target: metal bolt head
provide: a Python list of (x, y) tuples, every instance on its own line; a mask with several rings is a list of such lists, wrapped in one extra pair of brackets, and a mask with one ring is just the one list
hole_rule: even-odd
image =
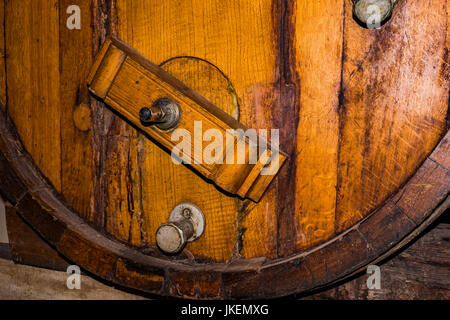
[(159, 248), (166, 254), (174, 254), (178, 253), (183, 249), (187, 242), (191, 242), (196, 240), (203, 234), (205, 227), (205, 218), (201, 210), (194, 204), (188, 202), (184, 202), (177, 205), (170, 213), (169, 222), (163, 223), (156, 232), (156, 241)]
[(152, 112), (150, 108), (146, 107), (145, 107), (141, 109), (139, 113), (140, 121), (143, 123), (147, 123), (151, 121), (152, 119)]
[(386, 21), (391, 15), (395, 4), (396, 4), (397, 0), (354, 0), (354, 13), (358, 20), (364, 24), (371, 29), (380, 27), (382, 23)]
[(186, 242), (183, 231), (176, 225), (169, 222), (170, 223), (165, 223), (161, 225), (158, 229), (156, 233), (156, 241), (159, 248), (164, 252), (170, 254), (174, 254), (180, 252), (183, 248)]
[(169, 130), (175, 128), (178, 124), (181, 118), (181, 110), (177, 102), (171, 99), (167, 98), (162, 98), (155, 101), (152, 106), (148, 107), (147, 106), (140, 109), (139, 114), (139, 118), (142, 124), (146, 126), (154, 125), (162, 130)]

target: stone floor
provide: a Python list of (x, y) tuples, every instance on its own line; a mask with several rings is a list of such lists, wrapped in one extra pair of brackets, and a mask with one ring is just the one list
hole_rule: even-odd
[(68, 289), (66, 283), (69, 276), (66, 272), (53, 271), (29, 266), (17, 265), (9, 260), (0, 259), (0, 300), (33, 300), (37, 299), (48, 300), (83, 300), (87, 299), (92, 300), (142, 300), (142, 297), (127, 293), (106, 285), (87, 276), (81, 275), (81, 286), (80, 290), (74, 289), (72, 290)]

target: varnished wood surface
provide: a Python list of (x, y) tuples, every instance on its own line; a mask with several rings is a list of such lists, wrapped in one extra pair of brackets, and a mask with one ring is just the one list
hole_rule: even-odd
[[(5, 78), (7, 109), (27, 150), (44, 174), (77, 212), (100, 231), (149, 255), (160, 256), (154, 245), (154, 233), (175, 204), (184, 200), (201, 204), (209, 222), (206, 236), (187, 247), (185, 254), (198, 262), (222, 262), (241, 257), (272, 259), (291, 256), (319, 248), (342, 232), (356, 226), (386, 202), (395, 213), (388, 219), (399, 219), (397, 227), (408, 228), (423, 221), (430, 203), (424, 194), (439, 190), (423, 183), (421, 179), (442, 180), (448, 167), (448, 149), (441, 147), (426, 160), (447, 130), (448, 88), (448, 8), (446, 0), (418, 1), (400, 0), (391, 21), (379, 30), (365, 30), (352, 19), (350, 0), (316, 1), (297, 0), (221, 1), (117, 1), (93, 0), (90, 11), (86, 2), (72, 1), (83, 9), (83, 31), (67, 31), (65, 25), (65, 2), (33, 1), (2, 1), (6, 30), (4, 68), (0, 68), (0, 81)], [(194, 78), (199, 69), (180, 65), (168, 70), (231, 114), (239, 106), (239, 121), (252, 128), (280, 128), (282, 149), (291, 158), (259, 204), (255, 205), (226, 196), (185, 168), (173, 168), (169, 156), (139, 135), (134, 129), (95, 100), (88, 97), (83, 84), (93, 57), (109, 34), (117, 35), (154, 62), (161, 64), (175, 57), (191, 56), (206, 60), (224, 74), (208, 88), (203, 77)], [(414, 175), (418, 181), (408, 187), (411, 197), (387, 202)], [(5, 175), (11, 193), (20, 195), (24, 187)], [(223, 104), (218, 103), (228, 81), (235, 90)], [(168, 198), (160, 203), (153, 193), (153, 189), (166, 192)], [(338, 276), (330, 272), (316, 275), (324, 281)], [(368, 228), (368, 236), (376, 242), (376, 231)], [(186, 181), (195, 183), (198, 188), (184, 189)], [(410, 220), (393, 209), (400, 205)], [(329, 251), (322, 259), (334, 257)], [(88, 110), (78, 107), (84, 103)]]
[(416, 237), (450, 206), (450, 171), (441, 163), (434, 160), (444, 152), (448, 153), (450, 132), (443, 140), (433, 153), (404, 187), (382, 207), (345, 233), (316, 248), (288, 258), (273, 261), (268, 259), (237, 259), (231, 263), (199, 264), (186, 257), (179, 257), (180, 261), (172, 260), (162, 257), (145, 255), (103, 235), (90, 226), (71, 210), (42, 174), (20, 141), (13, 124), (3, 111), (0, 116), (0, 167), (3, 173), (0, 177), (0, 193), (29, 224), (67, 259), (104, 279), (146, 292), (179, 297), (201, 299), (241, 299), (278, 297), (319, 288), (347, 277), (364, 268), (367, 264), (381, 261)]
[[(87, 81), (90, 92), (110, 106), (116, 113), (152, 138), (168, 151), (178, 156), (202, 175), (228, 193), (259, 202), (264, 193), (286, 160), (286, 155), (255, 131), (254, 136), (247, 133), (248, 129), (244, 125), (164, 70), (147, 59), (134, 49), (116, 37), (109, 37), (94, 62)], [(144, 124), (140, 118), (140, 110), (145, 106), (150, 106), (161, 98), (170, 99), (177, 105), (179, 117), (170, 129), (162, 130), (156, 126)], [(221, 142), (215, 141), (220, 149), (215, 161), (203, 157), (212, 157), (211, 152), (206, 151), (209, 147), (202, 142), (198, 145), (198, 140), (202, 140), (208, 130), (214, 130), (221, 136)], [(189, 150), (180, 149), (179, 142), (172, 139), (176, 130), (182, 130), (189, 134)], [(265, 167), (272, 172), (264, 175), (261, 171)], [(200, 123), (200, 138), (197, 132), (196, 123)], [(238, 161), (242, 154), (244, 160), (243, 164)], [(243, 132), (241, 137), (239, 131)]]
[[(339, 162), (338, 200), (336, 211), (336, 232), (344, 230), (365, 216), (417, 170), (418, 166), (441, 138), (447, 127), (445, 116), (448, 108), (449, 79), (448, 74), (446, 1), (432, 1), (419, 5), (411, 1), (399, 1), (392, 21), (383, 27), (382, 32), (374, 33), (362, 28), (353, 28), (347, 22), (344, 34), (345, 55), (344, 64), (344, 75), (341, 142)], [(430, 4), (433, 14), (423, 14)], [(351, 22), (351, 14), (347, 12), (345, 20)], [(419, 26), (420, 32), (410, 33)]]
[(2, 1), (5, 11), (5, 37), (7, 79), (6, 88), (10, 88), (7, 93), (9, 115), (13, 118), (20, 132), (25, 144), (57, 190), (61, 192), (61, 159), (62, 155), (61, 126), (60, 122), (63, 109), (60, 98), (59, 88), (61, 77), (59, 70), (59, 54), (60, 50), (58, 1), (41, 1), (28, 0), (26, 1)]
[[(196, 1), (192, 3), (183, 3), (173, 7), (168, 3), (159, 3), (143, 2), (137, 5), (132, 1), (118, 1), (117, 6), (118, 21), (129, 21), (117, 24), (117, 35), (131, 46), (156, 63), (162, 63), (174, 57), (187, 56), (194, 56), (205, 60), (219, 68), (229, 79), (235, 89), (240, 106), (252, 104), (254, 92), (262, 84), (271, 83), (275, 69), (273, 41), (275, 36), (273, 31), (271, 3), (266, 1), (251, 2), (233, 1), (224, 5), (218, 2)], [(251, 229), (241, 225), (241, 218), (237, 212), (238, 202), (229, 206), (230, 200), (223, 202), (223, 197), (219, 196), (224, 206), (218, 202), (202, 201), (201, 204), (210, 210), (204, 210), (214, 234), (206, 230), (210, 238), (201, 239), (196, 243), (188, 245), (187, 250), (195, 249), (192, 254), (219, 261), (225, 261), (245, 250), (241, 243), (242, 230), (246, 229), (255, 235), (256, 241), (249, 241), (248, 250), (257, 251), (252, 256), (259, 256), (266, 253), (271, 255), (275, 254), (272, 249), (277, 232), (273, 228), (276, 217), (275, 211), (265, 209), (272, 206), (271, 200), (262, 198), (261, 209), (254, 213), (257, 217), (264, 216), (270, 219), (264, 228), (257, 226)], [(198, 201), (195, 192), (184, 189), (179, 175), (166, 175), (168, 161), (160, 168), (152, 164), (153, 158), (144, 165), (144, 172), (148, 173), (152, 168), (152, 173), (148, 177), (148, 183), (143, 188), (144, 194), (149, 194), (154, 185), (159, 185), (158, 175), (162, 174), (167, 177), (166, 183), (178, 186), (171, 198), (182, 198), (186, 200)], [(253, 124), (250, 117), (255, 118), (252, 108), (240, 108), (239, 119), (247, 126), (257, 128), (271, 128), (268, 123)], [(152, 210), (152, 219), (161, 222), (166, 220), (171, 207), (162, 204), (161, 210)], [(202, 181), (196, 179), (199, 190), (209, 190), (204, 196), (214, 201), (218, 196)], [(216, 18), (228, 11), (235, 28), (228, 28), (229, 20)], [(208, 89), (204, 89), (202, 93), (213, 97), (218, 85), (214, 84)], [(245, 50), (253, 59), (241, 59), (238, 53)], [(270, 116), (270, 110), (261, 109), (266, 115), (261, 119), (252, 121), (263, 121)], [(143, 205), (147, 213), (150, 208), (147, 203), (155, 198), (151, 195)], [(200, 250), (200, 247), (215, 248), (211, 251)], [(148, 21), (144, 24), (136, 24), (131, 21)], [(164, 30), (168, 31), (167, 37), (160, 37)], [(213, 239), (227, 239), (226, 241), (214, 242)], [(256, 18), (249, 21), (248, 14)], [(197, 82), (192, 77), (191, 86)], [(181, 74), (192, 72), (179, 70)], [(145, 147), (150, 148), (149, 143), (145, 141)], [(216, 256), (204, 253), (216, 252)], [(148, 231), (153, 238), (154, 230)], [(274, 89), (271, 84), (266, 90)], [(153, 227), (156, 223), (151, 222)]]

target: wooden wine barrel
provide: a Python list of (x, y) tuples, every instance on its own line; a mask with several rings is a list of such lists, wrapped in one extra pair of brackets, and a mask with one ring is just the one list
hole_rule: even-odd
[[(270, 298), (308, 291), (340, 281), (393, 253), (407, 243), (449, 207), (450, 173), (448, 22), (448, 0), (397, 0), (393, 11), (378, 29), (369, 28), (359, 21), (353, 7), (359, 1), (261, 0), (164, 0), (90, 0), (2, 0), (0, 6), (1, 81), (0, 144), (0, 191), (3, 197), (59, 253), (83, 269), (113, 283), (159, 295), (200, 299), (239, 299)], [(191, 89), (183, 92), (203, 103), (210, 102), (241, 124), (253, 129), (279, 129), (279, 148), (288, 158), (259, 201), (226, 192), (194, 167), (174, 164), (168, 149), (121, 113), (107, 97), (93, 96), (88, 77), (103, 45), (113, 35), (142, 56), (142, 66), (155, 69), (167, 81), (178, 79)], [(177, 254), (167, 254), (157, 246), (156, 232), (177, 205), (188, 202), (203, 212), (205, 223), (203, 234)], [(136, 72), (129, 75), (132, 89), (143, 81)]]

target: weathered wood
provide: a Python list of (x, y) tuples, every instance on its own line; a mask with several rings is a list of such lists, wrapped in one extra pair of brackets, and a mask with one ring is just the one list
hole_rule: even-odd
[[(296, 52), (296, 62), (295, 66), (300, 80), (300, 109), (297, 133), (297, 169), (295, 173), (296, 179), (295, 219), (293, 222), (297, 229), (296, 234), (290, 237), (295, 240), (295, 250), (306, 249), (331, 237), (335, 234), (336, 185), (338, 177), (337, 165), (338, 161), (339, 137), (339, 115), (341, 104), (340, 97), (342, 69), (344, 14), (344, 0), (327, 2), (309, 1), (302, 1), (298, 3), (296, 11), (296, 35), (294, 43)], [(326, 52), (325, 58), (322, 52)]]
[(364, 273), (355, 279), (339, 286), (304, 298), (316, 300), (324, 299), (343, 300), (432, 300), (450, 300), (450, 279), (449, 275), (450, 265), (450, 224), (441, 223), (430, 230), (411, 245), (391, 259), (380, 264), (381, 289), (368, 289), (367, 284), (368, 274)]
[[(328, 299), (338, 300), (373, 299), (434, 299), (449, 299), (450, 287), (448, 272), (450, 265), (450, 226), (447, 222), (449, 212), (446, 212), (426, 231), (416, 240), (392, 258), (379, 264), (381, 272), (381, 290), (372, 290), (367, 289), (367, 279), (369, 275), (364, 272), (355, 279), (330, 289), (312, 294), (303, 294), (301, 299), (311, 299), (315, 300)], [(173, 290), (179, 297), (186, 293), (192, 296), (197, 285), (201, 287), (200, 292), (208, 291), (207, 296), (212, 296), (215, 289), (217, 296), (220, 289), (220, 282), (215, 275), (206, 275), (196, 281), (190, 279), (191, 273), (177, 274), (178, 279), (172, 279), (177, 285)], [(26, 244), (29, 249), (41, 248), (45, 243), (42, 239), (34, 235), (34, 231), (29, 228), (21, 229), (20, 234), (27, 239), (34, 239)], [(55, 251), (51, 248), (53, 252), (40, 257), (45, 259), (33, 260), (31, 264), (41, 267), (49, 266), (48, 262), (55, 256)], [(14, 232), (10, 232), (11, 236), (15, 236)], [(136, 271), (131, 276), (136, 277)], [(16, 261), (22, 263), (25, 261)]]
[[(103, 274), (95, 257), (104, 259), (105, 276), (124, 285), (175, 296), (233, 298), (278, 296), (316, 288), (356, 272), (404, 245), (441, 212), (434, 207), (448, 205), (448, 118), (448, 6), (445, 0), (399, 2), (392, 20), (378, 30), (363, 29), (353, 18), (351, 1), (333, 0), (326, 4), (304, 0), (252, 0), (136, 1), (91, 0), (89, 26), (88, 3), (82, 2), (82, 30), (65, 31), (65, 3), (40, 1), (5, 1), (6, 86), (9, 105), (0, 126), (0, 193), (44, 236), (68, 256), (85, 264), (87, 269)], [(197, 91), (248, 127), (280, 129), (281, 149), (287, 152), (289, 159), (259, 204), (238, 200), (218, 190), (186, 167), (173, 165), (169, 156), (101, 103), (92, 98), (87, 105), (80, 83), (91, 56), (96, 55), (108, 35), (117, 35), (158, 65), (191, 57), (214, 67), (212, 85), (208, 88), (209, 71), (188, 64), (166, 69)], [(154, 233), (173, 207), (182, 200), (199, 203), (207, 218), (207, 231), (199, 241), (188, 245), (182, 256), (166, 257), (155, 247)], [(85, 251), (72, 250), (69, 244), (80, 240)], [(76, 64), (79, 58), (76, 75), (70, 75), (70, 64)], [(153, 195), (154, 190), (166, 196), (162, 201)], [(67, 46), (72, 43), (79, 47), (71, 53)], [(279, 279), (280, 287), (272, 286), (273, 279)], [(429, 155), (442, 137), (441, 144)]]
[(7, 206), (6, 215), (6, 220), (9, 240), (9, 244), (11, 249), (11, 258), (16, 263), (62, 271), (66, 271), (70, 264), (57, 253), (50, 245), (37, 235), (35, 231), (28, 225), (21, 218), (13, 207)]
[[(92, 63), (92, 51), (91, 8), (89, 1), (77, 0), (79, 1), (64, 0), (58, 2), (59, 8), (59, 48), (60, 80), (59, 94), (61, 109), (61, 117), (60, 121), (61, 129), (61, 192), (74, 209), (87, 219), (91, 218), (91, 195), (93, 186), (92, 177), (92, 145), (91, 141), (92, 111), (89, 105), (89, 94), (84, 82)], [(80, 7), (81, 30), (69, 30), (65, 24), (69, 16), (66, 11), (70, 5), (76, 5)]]
[[(448, 61), (446, 44), (447, 26), (446, 0), (434, 0), (427, 2), (400, 1), (396, 7), (394, 17), (379, 30), (369, 30), (361, 27), (353, 21), (351, 4), (345, 14), (344, 51), (340, 152), (339, 161), (338, 201), (336, 211), (336, 232), (342, 232), (368, 214), (393, 193), (414, 173), (425, 158), (435, 147), (446, 130), (446, 120), (444, 116), (447, 112), (450, 83), (445, 71)], [(411, 33), (412, 30), (418, 30), (417, 26), (421, 26), (420, 31)], [(430, 8), (435, 13), (429, 14)]]
[[(23, 178), (28, 192), (16, 205), (17, 212), (62, 254), (74, 263), (81, 265), (87, 270), (108, 280), (148, 292), (195, 298), (257, 298), (283, 296), (324, 286), (329, 283), (342, 279), (380, 257), (375, 248), (383, 248), (389, 252), (399, 249), (398, 240), (403, 245), (414, 238), (422, 230), (438, 217), (450, 205), (448, 170), (442, 175), (435, 175), (433, 166), (428, 163), (437, 164), (428, 158), (416, 177), (425, 177), (425, 181), (430, 187), (422, 190), (424, 199), (430, 199), (430, 209), (421, 212), (422, 224), (411, 220), (411, 224), (397, 223), (398, 228), (386, 228), (384, 216), (392, 216), (398, 219), (400, 207), (391, 201), (392, 210), (387, 206), (378, 210), (361, 224), (317, 248), (289, 258), (272, 261), (258, 260), (253, 261), (242, 259), (229, 264), (203, 264), (159, 258), (144, 255), (116, 241), (111, 240), (91, 227), (67, 206), (42, 176), (30, 157), (26, 156), (17, 156), (22, 148), (13, 131), (7, 131), (0, 136), (2, 140), (16, 141), (16, 143), (0, 143), (1, 151), (14, 171), (21, 167), (20, 173)], [(374, 243), (364, 235), (365, 225), (384, 230), (382, 238), (378, 237)], [(417, 183), (414, 177), (399, 193), (403, 199), (409, 199)], [(14, 129), (4, 114), (0, 113), (0, 124), (5, 128)], [(219, 291), (205, 285), (204, 279), (210, 279), (220, 287)], [(177, 292), (173, 290), (181, 278), (188, 280)], [(187, 273), (193, 275), (186, 279), (183, 275)], [(193, 285), (197, 290), (185, 290)], [(443, 150), (436, 149), (437, 154)]]
[[(274, 96), (273, 87), (276, 72), (274, 52), (278, 50), (275, 38), (275, 28), (272, 22), (272, 1), (229, 1), (224, 8), (222, 1), (195, 1), (191, 3), (179, 3), (175, 6), (167, 2), (147, 2), (122, 1), (117, 4), (118, 21), (126, 22), (117, 24), (118, 36), (154, 62), (161, 63), (174, 57), (193, 56), (207, 61), (220, 68), (234, 86), (238, 103), (249, 107), (240, 111), (240, 121), (252, 128), (271, 128), (271, 109), (267, 107), (272, 99), (278, 104), (278, 97)], [(215, 220), (209, 225), (214, 232), (209, 241), (198, 242), (199, 248), (191, 252), (196, 255), (218, 261), (226, 261), (237, 252), (248, 257), (255, 257), (263, 255), (276, 256), (276, 239), (277, 235), (275, 202), (271, 196), (266, 195), (258, 207), (251, 211), (240, 214), (238, 219), (229, 220), (232, 205), (227, 201), (223, 206), (209, 201), (222, 197), (207, 189), (205, 183), (196, 181), (201, 191), (206, 193), (202, 201), (209, 209), (204, 212)], [(141, 154), (146, 156), (142, 171), (147, 179), (142, 188), (142, 194), (151, 194), (155, 184), (159, 185), (158, 175), (174, 169), (166, 164), (158, 168), (155, 161), (160, 158), (150, 146), (146, 141)], [(148, 195), (143, 202), (144, 210), (143, 214), (148, 229), (159, 221), (164, 222), (167, 218), (167, 213), (171, 208), (165, 204), (155, 209), (150, 202), (154, 199)], [(199, 201), (198, 192), (189, 192), (181, 188), (168, 189), (175, 194), (169, 198)], [(183, 177), (170, 175), (166, 181), (171, 184), (189, 183), (191, 175), (183, 173)], [(208, 89), (200, 93), (214, 96), (214, 90)], [(241, 52), (246, 52), (253, 59), (243, 59)], [(231, 20), (235, 27), (231, 29), (227, 27)], [(166, 17), (164, 24), (160, 22), (161, 17)], [(230, 13), (224, 18), (223, 14), (224, 10)], [(147, 21), (148, 23), (133, 23), (138, 21)], [(154, 228), (149, 233), (149, 238), (154, 232)], [(145, 218), (152, 211), (151, 218)], [(188, 249), (193, 246), (198, 244), (189, 244)], [(208, 251), (200, 250), (200, 245)], [(248, 241), (239, 239), (244, 236)]]
[(5, 1), (5, 30), (7, 82), (8, 112), (18, 129), (21, 139), (44, 173), (50, 179), (57, 190), (61, 191), (61, 110), (58, 87), (60, 82), (59, 61), (59, 12), (58, 1), (38, 0), (28, 0), (24, 1)]
[[(189, 200), (202, 208), (207, 222), (205, 231), (201, 238), (194, 242), (188, 244), (187, 250), (191, 254), (203, 259), (214, 256), (217, 261), (228, 260), (237, 250), (235, 245), (237, 237), (235, 230), (236, 218), (238, 211), (238, 202), (234, 198), (217, 191), (216, 187), (191, 170), (187, 170), (182, 166), (166, 165), (172, 160), (169, 154), (143, 136), (138, 136), (137, 140), (141, 146), (145, 146), (145, 150), (139, 153), (141, 160), (146, 162), (141, 171), (142, 177), (141, 191), (145, 194), (141, 203), (144, 211), (152, 213), (155, 202), (160, 207), (159, 212), (168, 212), (180, 202)], [(164, 62), (161, 66), (204, 97), (213, 102), (225, 112), (237, 118), (239, 113), (235, 92), (231, 83), (216, 66), (199, 59), (184, 57), (180, 57)], [(167, 187), (157, 181), (173, 181), (178, 196), (162, 202), (158, 194), (167, 192)], [(163, 221), (158, 218), (146, 219), (147, 233), (150, 241), (154, 243), (154, 232)], [(185, 187), (188, 180), (190, 185), (196, 188)], [(160, 170), (166, 167), (170, 170)], [(161, 219), (168, 218), (161, 215)]]

